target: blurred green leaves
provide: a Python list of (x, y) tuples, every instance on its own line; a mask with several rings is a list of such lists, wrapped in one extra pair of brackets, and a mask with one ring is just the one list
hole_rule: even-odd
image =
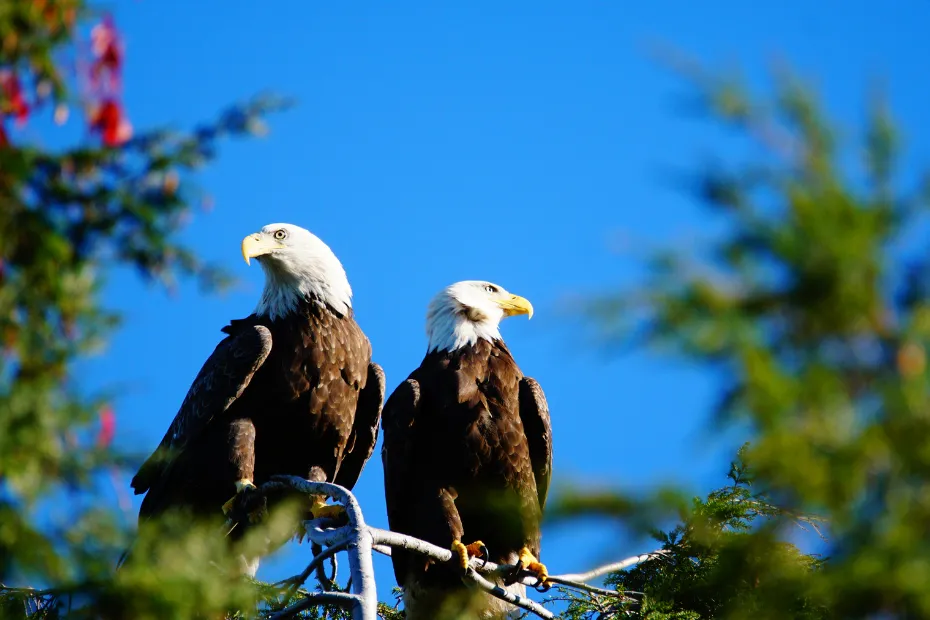
[[(70, 608), (73, 615), (120, 618), (189, 617), (255, 607), (260, 596), (230, 570), (242, 549), (228, 550), (218, 524), (198, 524), (178, 516), (154, 529), (145, 527), (133, 545), (133, 556), (140, 559), (114, 575), (116, 560), (131, 540), (131, 532), (99, 487), (106, 474), (127, 467), (131, 458), (111, 447), (113, 417), (107, 411), (106, 394), (87, 394), (71, 377), (76, 360), (99, 349), (120, 318), (102, 306), (100, 294), (108, 266), (131, 266), (149, 281), (170, 287), (180, 278), (195, 278), (208, 287), (223, 286), (230, 278), (175, 239), (203, 198), (193, 173), (214, 158), (222, 139), (264, 132), (262, 117), (287, 105), (283, 100), (264, 96), (229, 108), (214, 121), (185, 132), (164, 130), (138, 131), (130, 138), (91, 140), (54, 151), (10, 139), (5, 129), (12, 122), (24, 122), (54, 104), (56, 122), (64, 121), (61, 106), (84, 107), (71, 76), (59, 63), (79, 51), (77, 30), (92, 11), (79, 0), (26, 0), (0, 3), (0, 301), (0, 586), (0, 608), (3, 614), (53, 616)], [(283, 527), (273, 520), (261, 536)], [(24, 583), (53, 591), (16, 588)], [(117, 72), (120, 62), (114, 59), (107, 68)], [(247, 537), (245, 547), (259, 544)]]
[[(810, 578), (821, 569), (822, 559), (802, 552), (783, 538), (800, 527), (810, 533), (820, 533), (821, 520), (801, 516), (774, 504), (769, 493), (759, 488), (745, 459), (749, 446), (742, 447), (728, 474), (730, 484), (709, 494), (706, 498), (689, 498), (670, 490), (642, 501), (629, 498), (611, 504), (603, 501), (606, 494), (594, 495), (594, 502), (586, 505), (583, 494), (557, 506), (556, 519), (595, 511), (605, 516), (615, 516), (638, 529), (649, 529), (661, 553), (629, 569), (608, 575), (606, 585), (617, 591), (618, 597), (571, 595), (566, 619), (583, 620), (629, 617), (653, 620), (715, 618), (825, 618), (830, 616)], [(666, 530), (655, 524), (678, 522)]]
[[(694, 173), (689, 189), (696, 201), (711, 208), (723, 229), (698, 251), (671, 250), (654, 257), (645, 283), (638, 289), (594, 300), (590, 308), (608, 338), (656, 346), (717, 370), (726, 382), (717, 410), (719, 422), (751, 427), (751, 444), (747, 452), (757, 482), (766, 488), (773, 504), (792, 514), (819, 514), (830, 524), (829, 561), (803, 569), (804, 557), (788, 546), (779, 549), (778, 530), (764, 527), (740, 536), (718, 551), (712, 572), (699, 571), (697, 586), (709, 588), (690, 603), (682, 603), (680, 572), (648, 563), (616, 583), (648, 590), (664, 582), (677, 593), (668, 610), (693, 611), (704, 617), (759, 617), (779, 611), (780, 617), (930, 617), (930, 414), (925, 353), (930, 334), (926, 247), (913, 241), (927, 227), (925, 189), (901, 184), (913, 174), (901, 168), (897, 134), (883, 101), (873, 95), (859, 140), (852, 140), (831, 123), (809, 87), (785, 71), (777, 76), (772, 97), (752, 96), (737, 79), (722, 79), (692, 63), (677, 63), (694, 87), (694, 107), (746, 140), (751, 155), (737, 161), (719, 161)], [(774, 598), (757, 598), (751, 577), (761, 583), (774, 582)], [(711, 601), (729, 601), (726, 608), (710, 606)], [(716, 504), (711, 497), (696, 515)]]

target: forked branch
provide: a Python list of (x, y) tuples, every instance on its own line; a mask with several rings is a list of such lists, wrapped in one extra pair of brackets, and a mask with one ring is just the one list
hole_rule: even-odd
[[(372, 561), (372, 550), (390, 556), (392, 549), (399, 548), (426, 556), (441, 563), (454, 561), (452, 551), (406, 535), (367, 526), (356, 498), (347, 489), (334, 484), (313, 482), (290, 476), (278, 476), (261, 487), (266, 491), (290, 490), (311, 495), (327, 495), (345, 506), (349, 524), (339, 527), (330, 527), (333, 523), (325, 519), (306, 521), (305, 526), (307, 535), (311, 541), (323, 547), (323, 551), (313, 558), (305, 570), (281, 583), (291, 594), (303, 584), (324, 560), (343, 550), (348, 554), (350, 572), (348, 592), (336, 592), (308, 593), (306, 598), (273, 615), (274, 619), (290, 618), (315, 605), (335, 604), (352, 611), (353, 620), (377, 620), (377, 593)], [(554, 614), (538, 603), (509, 591), (493, 582), (492, 578), (513, 574), (514, 565), (501, 565), (472, 558), (463, 579), (468, 584), (545, 619), (555, 618)], [(549, 576), (550, 583), (583, 591), (598, 596), (622, 597), (619, 593), (589, 585), (587, 581), (665, 554), (662, 550), (637, 556), (584, 573)], [(519, 582), (532, 587), (538, 581), (534, 574), (524, 570), (518, 577)]]

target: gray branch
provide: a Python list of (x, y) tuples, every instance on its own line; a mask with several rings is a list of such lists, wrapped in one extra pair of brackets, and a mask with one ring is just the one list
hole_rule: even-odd
[[(289, 618), (315, 605), (333, 603), (352, 610), (353, 620), (377, 620), (377, 594), (372, 559), (373, 550), (390, 556), (392, 548), (400, 548), (429, 557), (439, 562), (450, 562), (454, 559), (452, 551), (413, 537), (366, 525), (360, 506), (352, 493), (343, 487), (328, 483), (312, 482), (292, 476), (276, 476), (260, 487), (265, 491), (290, 490), (310, 495), (327, 495), (345, 506), (349, 524), (339, 527), (329, 527), (335, 523), (325, 519), (305, 521), (305, 531), (310, 540), (324, 548), (301, 573), (280, 583), (288, 585), (291, 592), (305, 582), (317, 567), (340, 551), (347, 551), (350, 571), (350, 592), (324, 592), (308, 594), (305, 599), (273, 615), (274, 620)], [(472, 557), (464, 577), (465, 582), (511, 604), (531, 612), (544, 619), (553, 619), (555, 615), (536, 602), (507, 590), (485, 576), (511, 575), (516, 566), (483, 561)], [(588, 585), (587, 581), (667, 553), (660, 550), (627, 559), (583, 573), (549, 576), (551, 583), (582, 590), (597, 596), (619, 596), (618, 593)], [(536, 585), (537, 578), (533, 573), (523, 570), (518, 576), (518, 582), (528, 586)]]
[(466, 578), (483, 590), (496, 597), (534, 613), (540, 617), (549, 620), (555, 618), (554, 614), (538, 603), (509, 591), (498, 585), (488, 580), (474, 569), (470, 567), (466, 573)]
[(620, 571), (653, 558), (666, 555), (668, 551), (662, 550), (657, 550), (649, 553), (631, 557), (618, 562), (599, 567), (583, 573), (561, 575), (550, 578), (552, 581), (566, 585), (574, 585), (571, 582), (579, 583), (586, 582), (612, 572)]
[[(328, 483), (312, 482), (293, 476), (274, 476), (271, 481), (261, 486), (263, 490), (282, 490), (289, 489), (309, 495), (326, 495), (344, 505), (349, 522), (347, 526), (325, 532), (326, 535), (317, 535), (318, 527), (308, 528), (308, 534), (314, 542), (327, 547), (345, 545), (349, 561), (351, 592), (353, 599), (353, 620), (377, 620), (377, 592), (372, 561), (372, 536), (365, 522), (360, 506), (352, 493), (343, 487)], [(343, 593), (327, 592), (322, 594), (329, 596)], [(282, 618), (290, 617), (284, 614)], [(307, 572), (308, 577), (312, 570)]]
[[(498, 565), (491, 562), (484, 563), (476, 558), (471, 558), (465, 579), (472, 584), (488, 592), (494, 596), (545, 618), (554, 618), (553, 614), (534, 601), (510, 592), (484, 578), (480, 573), (491, 574), (496, 573), (501, 574), (509, 569), (512, 571), (514, 567), (507, 565)], [(452, 551), (412, 537), (376, 528), (370, 528), (375, 544), (401, 548), (425, 555), (441, 562), (450, 562), (453, 557)], [(521, 576), (522, 580), (531, 579), (530, 583), (535, 583), (536, 579), (532, 574), (528, 572)]]
[(280, 582), (279, 585), (285, 585), (289, 587), (293, 593), (309, 578), (310, 574), (319, 569), (327, 559), (339, 552), (347, 549), (349, 545), (347, 540), (339, 544), (324, 548), (320, 553), (316, 555), (303, 572), (296, 576)]

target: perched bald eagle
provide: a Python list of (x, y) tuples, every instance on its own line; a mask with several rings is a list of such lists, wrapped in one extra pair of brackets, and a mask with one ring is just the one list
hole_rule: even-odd
[[(480, 281), (463, 281), (446, 288), (432, 300), (427, 313), (428, 352), (418, 368), (390, 396), (383, 412), (384, 440), (382, 451), (388, 516), (391, 529), (452, 549), (464, 570), (470, 556), (484, 556), (497, 563), (521, 563), (544, 581), (548, 571), (538, 560), (540, 553), (540, 523), (549, 485), (552, 451), (552, 436), (547, 402), (537, 381), (523, 375), (500, 335), (499, 322), (506, 316), (533, 314), (530, 302), (494, 284)], [(459, 573), (447, 566), (430, 564), (420, 556), (395, 550), (392, 557), (397, 583), (403, 588), (407, 620), (453, 617), (499, 617), (513, 608), (483, 593), (473, 596), (464, 586)], [(518, 583), (508, 587), (522, 594), (525, 588)]]
[[(265, 286), (254, 313), (221, 329), (226, 335), (202, 367), (158, 448), (130, 482), (136, 494), (147, 493), (140, 508), (140, 523), (171, 508), (183, 508), (205, 516), (222, 516), (244, 492), (252, 492), (272, 475), (286, 474), (353, 487), (375, 446), (385, 387), (384, 372), (371, 361), (371, 345), (353, 317), (352, 294), (343, 266), (325, 243), (305, 229), (290, 224), (271, 224), (241, 241), (244, 260), (257, 259), (265, 274)], [(316, 498), (312, 515), (334, 514), (323, 506), (323, 498)], [(258, 559), (251, 558), (243, 570), (254, 575)]]

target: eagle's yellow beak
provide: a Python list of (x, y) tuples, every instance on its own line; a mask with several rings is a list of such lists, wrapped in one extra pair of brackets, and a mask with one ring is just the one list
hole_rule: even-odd
[(267, 254), (284, 246), (268, 235), (260, 233), (254, 233), (244, 238), (241, 246), (243, 258), (247, 264), (250, 264), (250, 259)]
[(516, 295), (511, 294), (508, 298), (498, 301), (498, 305), (504, 310), (505, 316), (512, 316), (526, 314), (528, 319), (532, 318), (533, 312), (533, 306), (526, 298)]

